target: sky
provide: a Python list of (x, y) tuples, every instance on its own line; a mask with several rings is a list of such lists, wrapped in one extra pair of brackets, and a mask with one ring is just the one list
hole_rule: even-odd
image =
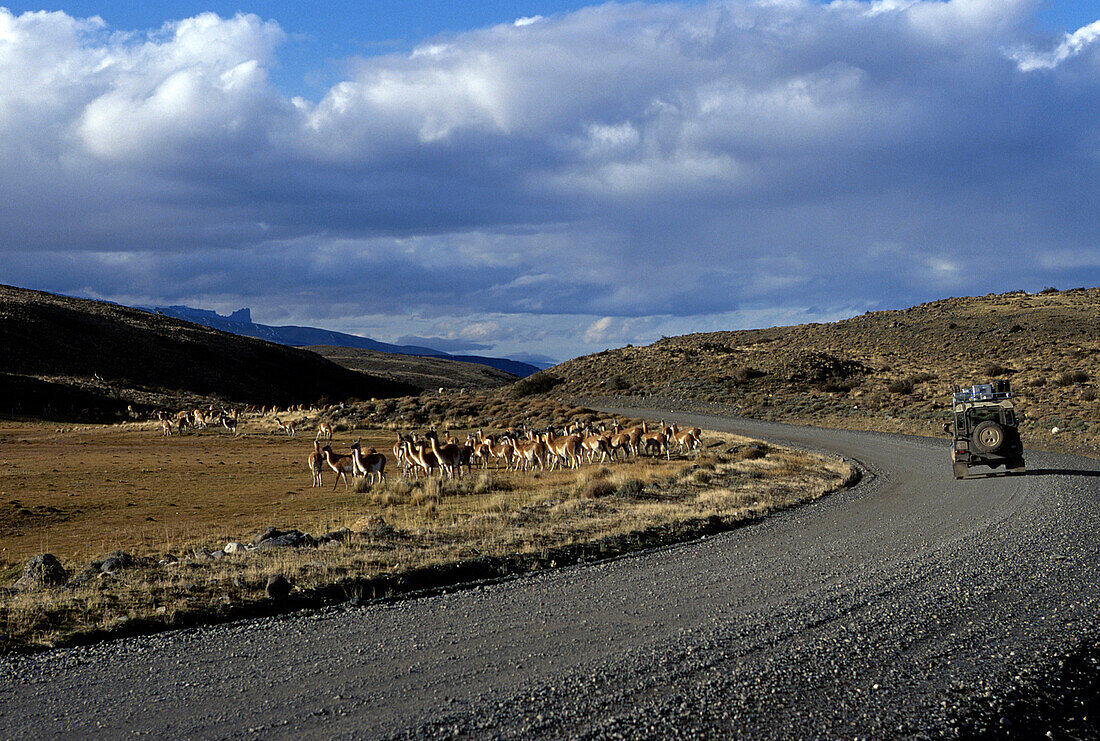
[(227, 313), (247, 305), (261, 323), (308, 325), (462, 352), (557, 360), (691, 332), (825, 321), (952, 296), (1100, 284), (1100, 7), (1033, 0), (876, 1), (732, 0), (727, 2), (587, 4), (567, 0), (481, 3), (373, 2), (346, 8), (287, 3), (149, 2), (129, 9), (94, 1), (44, 6), (0, 2), (0, 283), (137, 305), (185, 304)]

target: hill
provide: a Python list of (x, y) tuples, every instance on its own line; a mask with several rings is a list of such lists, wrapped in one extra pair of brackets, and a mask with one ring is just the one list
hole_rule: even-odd
[(63, 418), (117, 418), (129, 403), (140, 409), (208, 399), (228, 402), (283, 405), (353, 398), (389, 397), (418, 392), (414, 386), (350, 370), (308, 351), (225, 333), (181, 320), (121, 306), (0, 285), (0, 413)]
[[(659, 397), (676, 405), (713, 404), (750, 417), (827, 426), (936, 434), (947, 417), (951, 390), (995, 378), (1009, 379), (1026, 416), (1023, 429), (1033, 445), (1069, 448), (1095, 454), (1100, 443), (1100, 288), (946, 298), (902, 310), (870, 312), (844, 321), (752, 330), (703, 333), (663, 339), (645, 347), (624, 347), (570, 360), (546, 372), (550, 381), (559, 381), (552, 394), (579, 397)], [(1049, 430), (1060, 428), (1057, 444)]]
[(428, 347), (413, 345), (396, 345), (382, 342), (366, 337), (313, 327), (295, 326), (275, 326), (259, 324), (252, 321), (250, 310), (245, 308), (224, 316), (212, 311), (177, 305), (165, 307), (154, 307), (147, 310), (160, 314), (174, 317), (231, 333), (296, 347), (319, 346), (331, 346), (372, 350), (378, 352), (424, 357), (441, 358), (484, 365), (522, 377), (535, 373), (540, 369), (532, 364), (516, 360), (473, 355), (455, 355)]
[(478, 363), (462, 362), (448, 358), (422, 357), (388, 353), (365, 349), (331, 346), (313, 346), (306, 348), (345, 367), (410, 385), (422, 390), (434, 390), (439, 388), (460, 389), (486, 389), (502, 387), (519, 380), (520, 376)]

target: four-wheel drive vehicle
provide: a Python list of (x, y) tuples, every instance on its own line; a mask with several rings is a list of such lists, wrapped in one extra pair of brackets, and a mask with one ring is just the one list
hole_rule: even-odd
[(952, 407), (954, 417), (952, 451), (953, 470), (956, 480), (966, 476), (970, 467), (980, 465), (996, 468), (1003, 465), (1007, 471), (1024, 472), (1025, 466), (1013, 398), (1008, 381), (999, 380), (991, 384), (979, 384), (954, 393)]

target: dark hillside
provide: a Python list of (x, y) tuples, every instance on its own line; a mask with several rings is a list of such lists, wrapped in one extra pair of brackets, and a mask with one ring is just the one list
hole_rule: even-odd
[(310, 352), (221, 332), (184, 321), (120, 306), (0, 285), (0, 374), (0, 412), (35, 414), (50, 410), (57, 415), (70, 415), (84, 409), (116, 410), (130, 402), (139, 405), (163, 404), (176, 397), (207, 397), (242, 403), (273, 404), (312, 403), (324, 399), (387, 397), (417, 392), (406, 384), (349, 370)]

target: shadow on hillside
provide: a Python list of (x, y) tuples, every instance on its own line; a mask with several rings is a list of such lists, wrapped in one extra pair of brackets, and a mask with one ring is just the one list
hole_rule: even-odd
[(1027, 476), (1062, 475), (1070, 476), (1093, 477), (1100, 477), (1100, 470), (1090, 470), (1062, 469), (1031, 469), (1025, 472)]

